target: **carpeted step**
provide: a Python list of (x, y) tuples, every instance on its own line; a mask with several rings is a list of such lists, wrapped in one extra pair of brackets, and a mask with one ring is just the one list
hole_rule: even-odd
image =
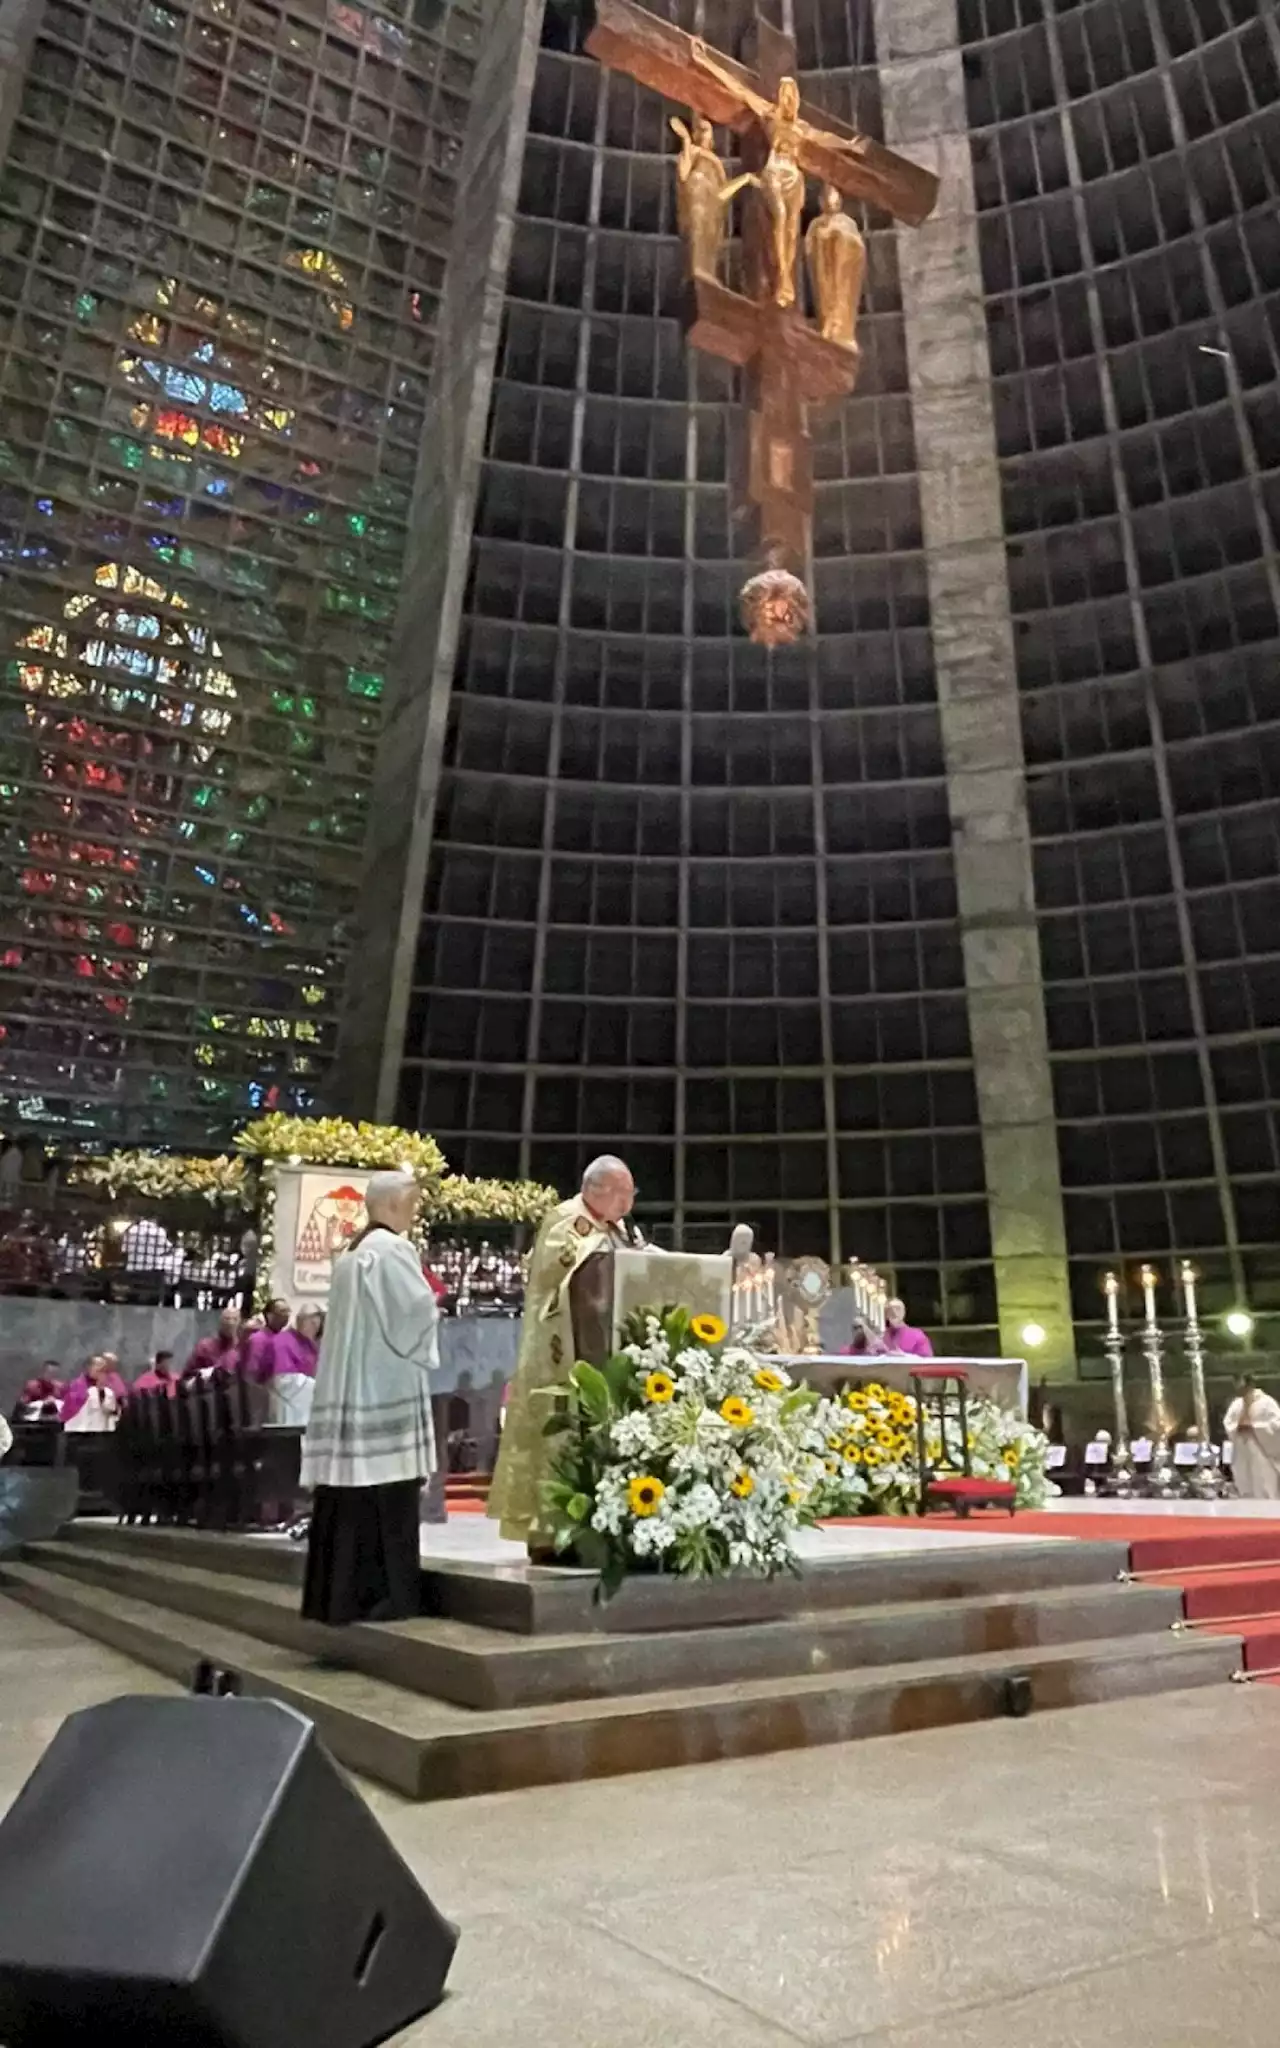
[(1280, 1570), (1280, 1522), (1233, 1524), (1228, 1531), (1223, 1523), (1189, 1517), (1183, 1523), (1159, 1533), (1139, 1532), (1131, 1527), (1129, 1538), (1134, 1572), (1164, 1572), (1209, 1565), (1233, 1565), (1263, 1569), (1270, 1564)]
[(1280, 1565), (1188, 1575), (1180, 1581), (1184, 1600), (1184, 1612), (1187, 1620), (1199, 1623), (1249, 1616), (1275, 1617), (1280, 1624)]

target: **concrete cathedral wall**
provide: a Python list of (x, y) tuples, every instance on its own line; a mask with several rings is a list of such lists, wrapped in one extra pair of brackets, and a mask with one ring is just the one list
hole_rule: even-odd
[(1044, 1365), (1058, 1377), (1076, 1372), (1064, 1217), (1035, 904), (1021, 724), (969, 132), (956, 0), (874, 0), (886, 143), (937, 171), (942, 181), (938, 211), (922, 227), (899, 231), (898, 245), (941, 729), (946, 761), (972, 1050), (982, 1130), (1002, 1351), (1018, 1356), (1023, 1325), (1033, 1320), (1045, 1329)]

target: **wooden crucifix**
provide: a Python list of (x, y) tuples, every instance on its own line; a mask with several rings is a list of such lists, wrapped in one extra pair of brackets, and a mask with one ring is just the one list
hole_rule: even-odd
[[(743, 588), (743, 611), (752, 637), (771, 645), (795, 639), (807, 625), (810, 604), (803, 584), (813, 500), (811, 449), (805, 426), (805, 406), (852, 392), (857, 377), (856, 310), (866, 253), (855, 225), (840, 209), (840, 194), (867, 199), (907, 224), (920, 224), (936, 204), (939, 180), (931, 173), (800, 101), (794, 42), (756, 15), (757, 69), (752, 72), (630, 0), (598, 0), (586, 49), (605, 64), (693, 110), (693, 131), (672, 120), (683, 146), (677, 163), (681, 221), (691, 266), (685, 326), (690, 345), (747, 370), (750, 428), (745, 497), (758, 513), (757, 543), (766, 567)], [(744, 292), (731, 291), (716, 274), (730, 200), (743, 188), (749, 191), (743, 233)], [(823, 212), (809, 229), (806, 250), (820, 321), (811, 325), (798, 302), (796, 270), (807, 175), (824, 186)], [(712, 147), (712, 124), (729, 128), (739, 136), (743, 174), (729, 180)]]

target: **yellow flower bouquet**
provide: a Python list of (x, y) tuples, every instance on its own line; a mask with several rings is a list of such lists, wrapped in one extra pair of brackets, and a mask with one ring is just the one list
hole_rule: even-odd
[(769, 1576), (795, 1567), (794, 1540), (819, 1474), (819, 1462), (807, 1449), (815, 1394), (793, 1384), (785, 1371), (730, 1338), (720, 1320), (672, 1308), (641, 1311), (627, 1323), (623, 1349), (600, 1368), (580, 1362), (573, 1367), (547, 1431), (553, 1436), (553, 1475), (545, 1490), (546, 1510), (558, 1550), (599, 1571), (607, 1591), (629, 1573), (658, 1571), (690, 1577), (713, 1577), (739, 1571)]

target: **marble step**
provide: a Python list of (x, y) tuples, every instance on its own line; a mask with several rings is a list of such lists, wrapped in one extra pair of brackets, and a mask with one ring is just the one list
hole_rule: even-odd
[(339, 1761), (415, 1799), (447, 1798), (812, 1746), (992, 1717), (1008, 1711), (1006, 1684), (1013, 1675), (1028, 1679), (1033, 1711), (1225, 1682), (1240, 1663), (1240, 1645), (1234, 1638), (1161, 1634), (925, 1661), (858, 1672), (821, 1673), (483, 1714), (425, 1698), (359, 1673), (321, 1668), (305, 1654), (126, 1595), (23, 1559), (0, 1562), (0, 1584), (11, 1597), (182, 1682), (202, 1655), (241, 1672), (247, 1691), (280, 1698), (311, 1716)]
[[(763, 1622), (832, 1608), (867, 1607), (912, 1600), (956, 1601), (972, 1597), (1114, 1583), (1129, 1566), (1128, 1544), (1051, 1539), (1007, 1545), (980, 1535), (967, 1542), (953, 1535), (929, 1550), (806, 1562), (802, 1577), (689, 1584), (651, 1576), (630, 1580), (608, 1601), (599, 1600), (594, 1573), (539, 1569), (460, 1560), (428, 1565), (423, 1572), (424, 1613), (519, 1634), (635, 1633)], [(299, 1586), (304, 1568), (304, 1548), (283, 1538), (146, 1527), (140, 1529), (86, 1520), (63, 1532), (62, 1540), (133, 1557), (157, 1557), (207, 1570)]]
[(523, 1636), (442, 1618), (352, 1627), (336, 1635), (300, 1617), (295, 1585), (236, 1577), (110, 1546), (55, 1541), (30, 1546), (26, 1555), (53, 1570), (305, 1653), (338, 1655), (355, 1670), (426, 1696), (477, 1709), (505, 1709), (842, 1670), (1153, 1633), (1171, 1628), (1183, 1611), (1177, 1589), (1109, 1583), (946, 1600), (916, 1600), (804, 1612), (804, 1582), (787, 1582), (794, 1610), (786, 1619), (682, 1630)]

